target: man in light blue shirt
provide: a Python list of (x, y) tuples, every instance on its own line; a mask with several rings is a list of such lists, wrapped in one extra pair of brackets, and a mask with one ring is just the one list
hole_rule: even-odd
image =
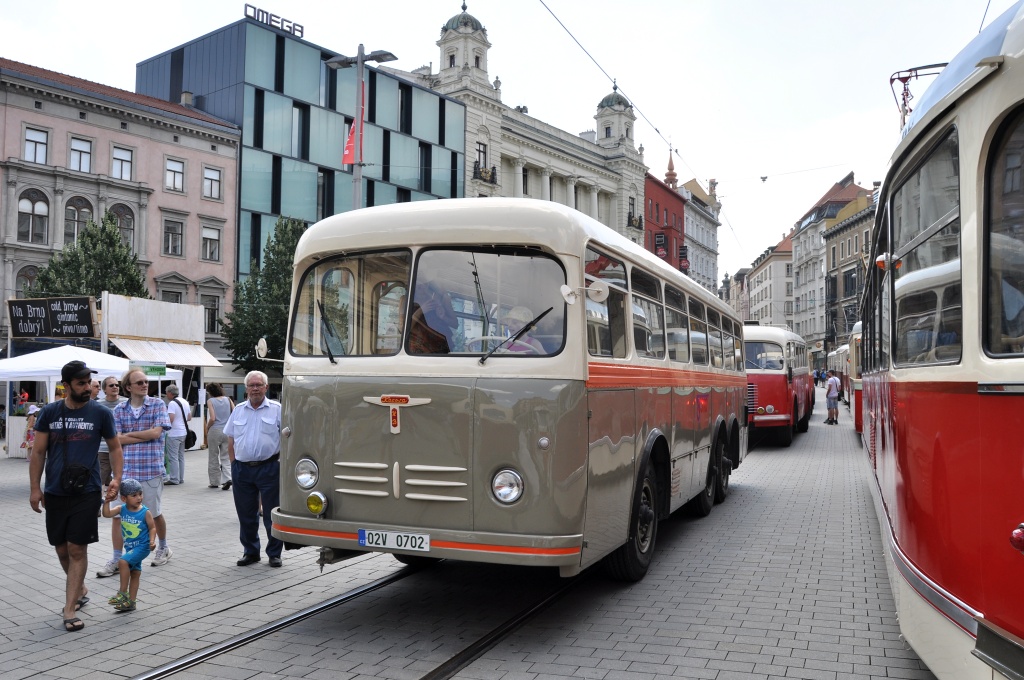
[(245, 380), (247, 399), (234, 408), (224, 427), (232, 467), (233, 497), (240, 525), (240, 541), (243, 547), (243, 555), (237, 562), (237, 566), (246, 566), (260, 560), (259, 513), (263, 507), (263, 522), (268, 538), (266, 551), (271, 567), (281, 567), (283, 542), (271, 535), (271, 510), (279, 505), (281, 404), (267, 398), (268, 380), (266, 374), (257, 371), (247, 373)]

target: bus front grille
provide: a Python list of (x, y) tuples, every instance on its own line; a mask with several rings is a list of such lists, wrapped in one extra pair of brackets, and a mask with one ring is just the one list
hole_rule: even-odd
[(423, 501), (449, 503), (469, 502), (466, 496), (468, 485), (464, 478), (468, 473), (467, 468), (459, 467), (413, 464), (401, 466), (397, 463), (390, 467), (383, 463), (342, 461), (334, 463), (339, 473), (334, 475), (334, 480), (340, 485), (335, 489), (335, 493), (366, 498), (404, 498)]
[(748, 382), (747, 389), (747, 405), (748, 413), (752, 413), (756, 411), (758, 403), (758, 390), (757, 385)]

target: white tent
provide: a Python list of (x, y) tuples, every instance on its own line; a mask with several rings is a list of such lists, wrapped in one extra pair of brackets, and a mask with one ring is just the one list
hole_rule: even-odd
[[(119, 378), (128, 370), (129, 363), (127, 359), (75, 346), (61, 346), (0, 361), (0, 380), (9, 382), (18, 380), (43, 382), (47, 384), (46, 399), (50, 402), (54, 397), (57, 385), (61, 380), (61, 368), (67, 363), (74, 360), (84, 361), (89, 367), (98, 371), (97, 379), (113, 374)], [(181, 390), (182, 370), (166, 368), (166, 376), (150, 376), (150, 381), (174, 381)]]
[[(84, 361), (87, 366), (98, 371), (96, 378), (100, 379), (112, 374), (119, 379), (129, 368), (130, 360), (79, 347), (71, 346), (61, 346), (0, 361), (0, 382), (23, 381), (46, 382), (45, 398), (48, 402), (54, 399), (57, 385), (61, 382), (61, 368), (67, 363), (74, 360)], [(9, 416), (7, 420), (7, 456), (12, 457), (26, 457), (26, 450), (19, 448), (17, 443), (23, 441), (25, 429), (25, 418)], [(181, 391), (182, 370), (167, 368), (165, 376), (149, 376), (151, 382), (173, 381)], [(7, 403), (7, 413), (12, 413), (11, 405)]]

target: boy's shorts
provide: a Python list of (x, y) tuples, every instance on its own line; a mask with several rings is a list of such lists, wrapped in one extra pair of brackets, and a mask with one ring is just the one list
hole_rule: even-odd
[(137, 571), (141, 572), (142, 568), (142, 564), (149, 555), (150, 551), (148, 544), (142, 544), (123, 554), (120, 559), (124, 561), (128, 564), (130, 571)]
[(66, 496), (44, 493), (45, 521), (48, 540), (51, 545), (56, 546), (66, 544), (85, 545), (98, 542), (98, 513), (102, 502), (100, 492), (96, 491), (74, 496)]

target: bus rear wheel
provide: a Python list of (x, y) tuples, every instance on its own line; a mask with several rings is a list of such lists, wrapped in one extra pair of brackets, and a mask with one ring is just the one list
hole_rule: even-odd
[[(809, 428), (809, 424), (811, 416), (811, 412), (809, 408), (807, 412), (804, 417), (798, 420), (796, 430), (799, 433), (803, 433), (807, 432)], [(794, 402), (794, 413), (797, 413), (796, 406), (796, 402)]]
[(705, 517), (710, 514), (714, 504), (715, 495), (715, 491), (717, 484), (718, 469), (713, 458), (709, 458), (705, 487), (703, 491), (689, 502), (688, 506), (692, 514), (697, 517)]
[(714, 503), (722, 503), (726, 498), (729, 491), (729, 485), (732, 469), (732, 464), (725, 454), (725, 439), (723, 434), (719, 434), (716, 438), (716, 443), (714, 451), (714, 460), (718, 467), (714, 495)]
[(616, 580), (635, 582), (641, 580), (647, 573), (653, 556), (658, 526), (658, 499), (657, 480), (652, 463), (648, 461), (646, 465), (631, 515), (628, 541), (610, 554), (606, 560), (606, 568), (609, 575)]

